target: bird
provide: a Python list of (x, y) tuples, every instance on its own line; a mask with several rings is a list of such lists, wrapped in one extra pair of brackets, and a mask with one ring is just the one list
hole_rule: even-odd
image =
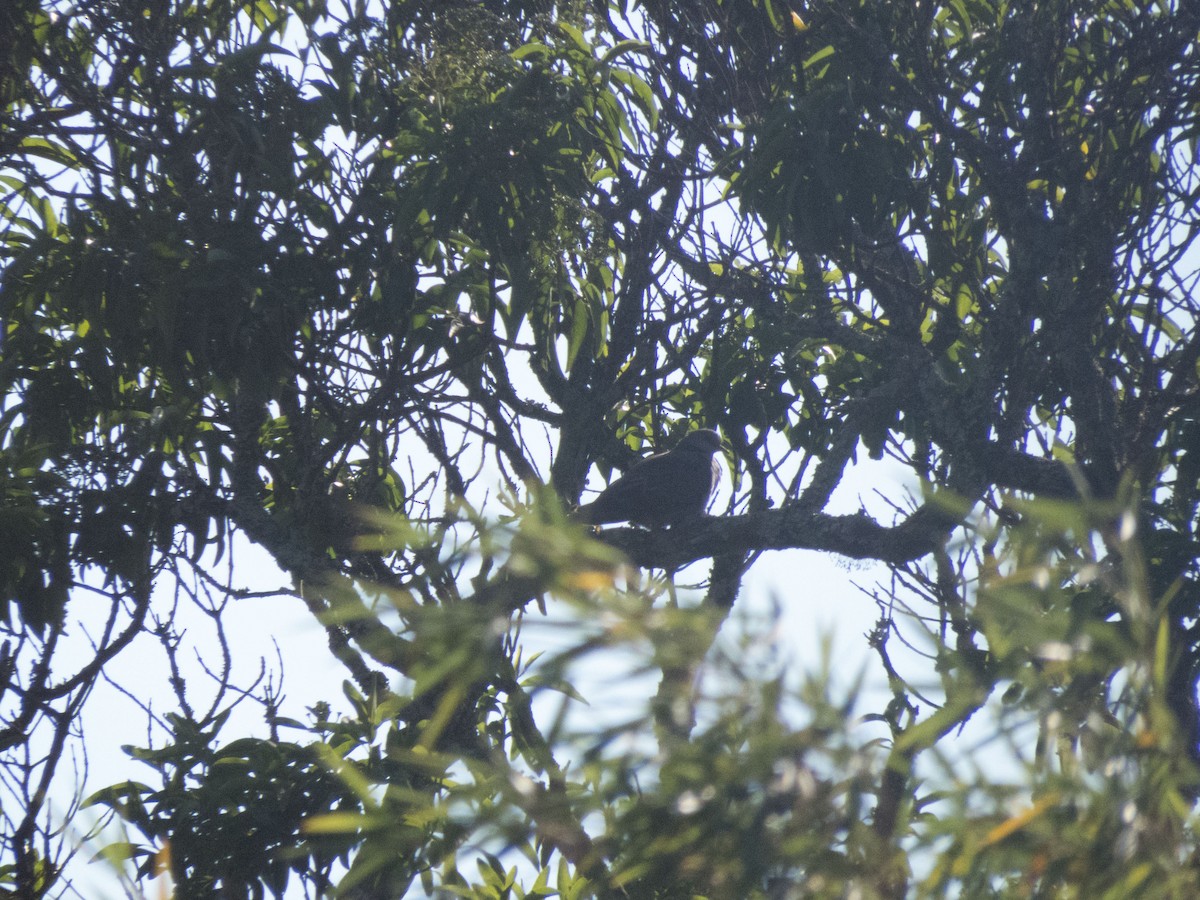
[(592, 502), (579, 507), (573, 514), (573, 519), (592, 525), (626, 522), (652, 527), (675, 525), (702, 514), (719, 479), (720, 467), (714, 456), (721, 447), (721, 438), (717, 432), (709, 429), (691, 431), (670, 451), (655, 454), (638, 462), (609, 486)]

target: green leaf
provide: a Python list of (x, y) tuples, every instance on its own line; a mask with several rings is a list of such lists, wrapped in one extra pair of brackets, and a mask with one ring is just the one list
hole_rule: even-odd
[(807, 57), (803, 63), (803, 68), (807, 70), (827, 59), (834, 55), (835, 51), (835, 47), (831, 44), (823, 47)]

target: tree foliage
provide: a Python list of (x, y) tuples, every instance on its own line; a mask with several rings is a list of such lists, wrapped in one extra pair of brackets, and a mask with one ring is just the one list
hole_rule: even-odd
[[(0, 877), (24, 897), (58, 894), (72, 847), (48, 798), (63, 780), (84, 704), (120, 655), (156, 642), (170, 662), (176, 711), (151, 716), (147, 747), (131, 748), (131, 779), (90, 795), (131, 830), (103, 853), (144, 877), (169, 864), (179, 897), (278, 895), (297, 883), (313, 896), (736, 897), (959, 895), (1192, 896), (1198, 887), (1192, 807), (1200, 789), (1200, 347), (1196, 302), (1200, 19), (1190, 3), (815, 0), (794, 9), (770, 0), (328, 2), (324, 0), (9, 0), (0, 12), (0, 181), (4, 214), (0, 434), (0, 728), (5, 792)], [(743, 578), (764, 553), (812, 549), (887, 566), (869, 644), (892, 692), (879, 703), (847, 694), (819, 670), (797, 677), (781, 649), (731, 627)], [(307, 721), (287, 717), (270, 682), (238, 687), (226, 657), (208, 708), (189, 695), (181, 603), (202, 610), (224, 648), (223, 614), (245, 594), (221, 567), (250, 541), (274, 558), (347, 673), (342, 699), (312, 698)], [(730, 485), (713, 517), (667, 529), (588, 532), (563, 515), (586, 489), (697, 426), (721, 430)], [(657, 693), (610, 725), (568, 717), (588, 674), (624, 655), (658, 680)], [(849, 514), (845, 495), (884, 457), (910, 477)], [(259, 699), (268, 733), (228, 736), (235, 697)], [(970, 724), (1016, 775), (998, 776), (955, 739)], [(569, 639), (538, 657), (536, 634), (560, 625)], [(673, 578), (685, 568), (702, 586), (678, 594)]]

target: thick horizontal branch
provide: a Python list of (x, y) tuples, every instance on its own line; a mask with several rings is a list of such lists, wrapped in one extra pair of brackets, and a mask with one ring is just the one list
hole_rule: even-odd
[(830, 552), (856, 559), (871, 559), (893, 564), (909, 562), (930, 553), (958, 523), (958, 519), (942, 509), (927, 505), (896, 526), (882, 526), (865, 514), (838, 516), (786, 508), (733, 517), (707, 517), (699, 522), (667, 530), (650, 531), (633, 528), (621, 528), (603, 532), (599, 539), (620, 550), (635, 564), (642, 567), (675, 569), (701, 559), (732, 551), (749, 552), (768, 550), (806, 549)]
[[(946, 505), (928, 504), (893, 526), (882, 525), (866, 514), (836, 516), (791, 506), (735, 517), (706, 517), (702, 521), (668, 530), (649, 531), (631, 527), (606, 530), (598, 539), (622, 551), (637, 566), (672, 569), (728, 551), (751, 552), (767, 550), (808, 549), (835, 553), (854, 559), (876, 560), (888, 564), (902, 564), (926, 556), (962, 521)], [(1096, 490), (1086, 469), (1073, 472), (1062, 463), (995, 447), (983, 452), (980, 461), (995, 486), (1046, 497), (1078, 498), (1081, 488)]]

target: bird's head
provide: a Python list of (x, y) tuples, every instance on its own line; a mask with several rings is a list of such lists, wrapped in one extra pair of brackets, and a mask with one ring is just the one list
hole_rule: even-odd
[(675, 448), (680, 449), (702, 451), (710, 454), (715, 453), (721, 449), (721, 437), (716, 431), (709, 429), (702, 429), (688, 433)]

